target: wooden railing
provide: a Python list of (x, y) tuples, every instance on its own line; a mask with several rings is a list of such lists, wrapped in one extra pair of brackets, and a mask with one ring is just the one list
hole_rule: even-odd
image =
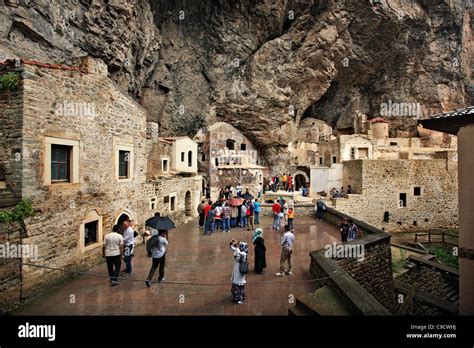
[(422, 233), (415, 233), (415, 243), (418, 242), (418, 237), (428, 236), (428, 243), (435, 242), (439, 242), (440, 240), (436, 240), (436, 237), (441, 237), (441, 242), (443, 243), (447, 243), (454, 244), (446, 240), (446, 237), (452, 237), (458, 239), (457, 235), (444, 232), (439, 233), (429, 232), (424, 232)]

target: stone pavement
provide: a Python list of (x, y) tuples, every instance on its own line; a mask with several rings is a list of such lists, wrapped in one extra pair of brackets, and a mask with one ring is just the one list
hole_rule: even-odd
[[(294, 266), (293, 275), (279, 278), (274, 275), (278, 270), (280, 254), (279, 240), (281, 234), (271, 229), (271, 218), (261, 218), (267, 252), (267, 268), (264, 275), (253, 274), (253, 247), (251, 239), (252, 232), (238, 228), (234, 229), (229, 233), (216, 232), (211, 236), (203, 236), (196, 223), (191, 222), (170, 231), (169, 235), (170, 241), (167, 251), (166, 282), (161, 284), (152, 284), (151, 288), (147, 288), (144, 282), (150, 267), (151, 259), (146, 256), (144, 244), (137, 246), (133, 260), (134, 271), (132, 275), (124, 275), (119, 286), (110, 287), (108, 279), (84, 275), (78, 276), (17, 309), (12, 315), (287, 315), (288, 308), (294, 306), (290, 299), (315, 290), (315, 285), (308, 273), (310, 261), (308, 253), (340, 239), (338, 228), (324, 221), (320, 222), (310, 217), (295, 218), (295, 233)], [(230, 287), (230, 279), (233, 266), (233, 257), (228, 245), (231, 238), (248, 241), (250, 250), (249, 256), (250, 272), (247, 276), (246, 294), (247, 298), (246, 303), (239, 305), (231, 302)], [(107, 275), (105, 262), (87, 271), (96, 274)], [(172, 284), (172, 282), (189, 283), (193, 284)], [(197, 284), (215, 284), (217, 285), (195, 285)], [(158, 270), (155, 274), (155, 282), (158, 275)], [(271, 282), (264, 284), (257, 284), (261, 282)], [(142, 281), (128, 281), (133, 279)]]

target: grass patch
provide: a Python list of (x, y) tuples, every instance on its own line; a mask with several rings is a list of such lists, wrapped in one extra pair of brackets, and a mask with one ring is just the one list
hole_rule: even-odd
[(433, 245), (428, 248), (431, 253), (435, 254), (439, 262), (449, 267), (453, 268), (457, 270), (459, 268), (458, 261), (458, 257), (454, 255), (453, 254), (453, 249), (454, 248), (450, 247), (449, 248), (437, 245)]

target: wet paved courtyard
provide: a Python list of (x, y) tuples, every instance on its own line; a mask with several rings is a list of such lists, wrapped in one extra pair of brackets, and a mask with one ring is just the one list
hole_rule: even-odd
[[(324, 221), (320, 222), (310, 217), (295, 218), (295, 233), (294, 264), (293, 275), (279, 278), (274, 275), (279, 269), (280, 249), (280, 233), (271, 230), (271, 218), (262, 218), (260, 227), (263, 228), (265, 242), (267, 249), (267, 267), (263, 275), (253, 274), (253, 258), (252, 231), (236, 228), (229, 233), (216, 232), (211, 236), (203, 236), (197, 225), (197, 221), (188, 223), (170, 231), (165, 273), (166, 283), (155, 284), (147, 288), (144, 281), (151, 265), (151, 258), (146, 257), (145, 245), (136, 246), (133, 262), (134, 270), (132, 274), (123, 276), (119, 285), (111, 288), (108, 279), (85, 275), (80, 275), (19, 308), (11, 314), (18, 315), (287, 315), (288, 308), (294, 306), (291, 300), (295, 297), (313, 291), (316, 287), (309, 274), (310, 259), (308, 253), (340, 239), (338, 228)], [(250, 272), (247, 276), (246, 294), (247, 298), (246, 303), (239, 305), (231, 302), (230, 279), (233, 266), (232, 252), (228, 249), (231, 237), (249, 243)], [(107, 276), (105, 262), (91, 269), (87, 272)], [(154, 282), (158, 275), (156, 271)]]

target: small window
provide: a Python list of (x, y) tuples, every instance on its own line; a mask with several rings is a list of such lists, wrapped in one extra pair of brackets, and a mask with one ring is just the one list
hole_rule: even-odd
[(155, 210), (156, 206), (156, 198), (150, 198), (150, 210)]
[(192, 167), (193, 163), (192, 156), (193, 158), (193, 155), (192, 151), (189, 151), (188, 154), (188, 167)]
[(319, 164), (322, 165), (323, 163), (323, 158), (321, 157), (319, 157)]
[(218, 166), (219, 166), (219, 159), (217, 158), (215, 158), (215, 165)]
[(246, 144), (242, 143), (241, 145), (241, 149), (242, 151), (246, 151)]
[(170, 199), (170, 197), (169, 196), (165, 196), (164, 199), (164, 204), (168, 204)]
[(72, 147), (73, 146), (59, 145), (51, 144), (51, 182), (70, 182), (70, 155)]
[(390, 142), (390, 146), (396, 146), (399, 144), (396, 142)]
[(350, 157), (352, 160), (355, 159), (355, 147), (352, 147), (351, 150)]
[(89, 222), (85, 224), (84, 229), (84, 245), (87, 246), (91, 244), (93, 244), (97, 242), (98, 223), (97, 219), (96, 221)]
[(206, 161), (206, 156), (203, 152), (202, 157), (202, 161)]
[(181, 152), (181, 162), (184, 162), (185, 160), (185, 152)]
[(168, 172), (169, 168), (168, 167), (168, 161), (169, 160), (165, 159), (163, 160), (162, 161), (162, 172), (164, 173)]
[(119, 178), (121, 179), (128, 178), (129, 176), (129, 167), (130, 155), (130, 151), (124, 151), (120, 150), (119, 153)]
[(399, 207), (406, 207), (407, 205), (407, 194), (405, 193), (400, 193), (399, 196)]
[(421, 196), (421, 187), (414, 187), (414, 196)]
[(337, 161), (337, 160), (336, 156), (333, 156), (332, 159), (332, 163), (336, 163)]
[(226, 142), (226, 148), (230, 150), (234, 150), (235, 148), (235, 141), (231, 139), (227, 139)]
[(175, 211), (176, 207), (176, 197), (174, 196), (171, 197), (170, 211)]

